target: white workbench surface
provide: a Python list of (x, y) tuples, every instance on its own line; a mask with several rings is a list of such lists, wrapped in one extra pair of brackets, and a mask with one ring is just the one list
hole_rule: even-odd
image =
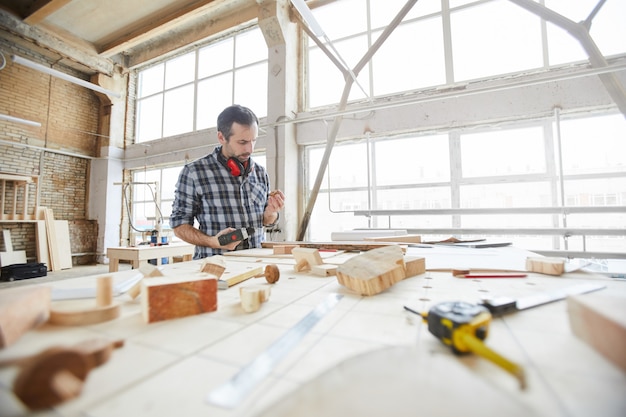
[[(238, 286), (218, 292), (217, 312), (145, 325), (140, 314), (140, 301), (123, 294), (115, 299), (123, 305), (121, 317), (110, 322), (80, 327), (41, 326), (0, 352), (0, 360), (36, 353), (53, 345), (68, 345), (96, 337), (125, 340), (125, 346), (114, 351), (108, 362), (90, 372), (81, 396), (37, 416), (131, 417), (254, 416), (344, 416), (348, 415), (431, 416), (522, 416), (623, 417), (626, 413), (626, 374), (571, 333), (564, 300), (493, 320), (486, 345), (525, 368), (529, 387), (522, 392), (514, 378), (483, 358), (473, 355), (458, 357), (432, 335), (418, 317), (402, 308), (406, 305), (423, 312), (437, 302), (455, 300), (475, 302), (488, 295), (522, 296), (591, 280), (606, 283), (606, 292), (626, 296), (626, 282), (580, 272), (559, 277), (531, 274), (526, 278), (472, 280), (455, 278), (448, 272), (429, 272), (405, 280), (373, 297), (359, 296), (338, 284), (335, 277), (321, 277), (293, 271), (293, 259), (256, 256), (272, 250), (228, 255), (227, 262), (247, 263), (251, 268), (275, 262), (281, 270), (280, 280), (272, 286), (271, 298), (256, 313), (245, 314), (240, 307)], [(222, 409), (205, 402), (208, 392), (226, 382), (332, 293), (344, 295), (339, 304), (321, 320), (237, 409)], [(10, 391), (16, 368), (0, 368), (0, 416), (30, 415)], [(166, 276), (199, 270), (200, 260), (162, 266)], [(95, 285), (95, 276), (58, 281), (53, 288), (69, 288)], [(92, 305), (92, 300), (56, 301), (54, 305)], [(138, 273), (132, 270), (113, 273), (117, 283)], [(324, 253), (326, 263), (348, 258), (347, 254)], [(264, 280), (253, 279), (240, 285), (261, 285)]]

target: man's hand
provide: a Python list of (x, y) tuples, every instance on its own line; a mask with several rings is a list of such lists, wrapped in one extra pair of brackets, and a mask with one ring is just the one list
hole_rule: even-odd
[(263, 222), (265, 225), (274, 224), (278, 217), (278, 212), (283, 209), (284, 205), (285, 197), (284, 193), (280, 190), (275, 190), (270, 192), (267, 203), (264, 213), (263, 218)]
[(217, 248), (229, 250), (234, 250), (241, 241), (241, 240), (233, 242), (223, 246), (220, 245), (218, 238), (222, 235), (237, 230), (234, 228), (229, 227), (229, 228), (224, 229), (219, 232), (215, 235), (215, 240), (217, 244), (216, 244), (215, 248)]

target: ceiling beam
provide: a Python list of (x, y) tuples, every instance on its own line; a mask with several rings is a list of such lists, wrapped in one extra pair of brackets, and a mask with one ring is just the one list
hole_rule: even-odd
[(151, 39), (166, 33), (187, 20), (199, 17), (206, 13), (216, 0), (203, 0), (187, 6), (176, 9), (176, 11), (163, 18), (152, 20), (147, 24), (101, 47), (99, 53), (105, 56), (111, 56), (123, 52)]
[(8, 32), (29, 40), (40, 46), (51, 50), (70, 60), (78, 63), (96, 72), (111, 76), (114, 72), (114, 64), (112, 60), (98, 56), (96, 53), (85, 48), (78, 48), (55, 36), (43, 29), (34, 26), (30, 26), (11, 14), (3, 10), (0, 10), (0, 27)]
[(41, 22), (47, 17), (53, 13), (60, 9), (67, 4), (73, 0), (37, 0), (29, 9), (29, 14), (26, 16), (24, 16), (24, 22), (30, 25), (35, 25)]

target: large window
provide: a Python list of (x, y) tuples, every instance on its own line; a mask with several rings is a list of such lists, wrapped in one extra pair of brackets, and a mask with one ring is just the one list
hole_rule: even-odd
[[(427, 229), (455, 228), (476, 229), (516, 229), (591, 228), (624, 231), (626, 227), (626, 213), (616, 210), (626, 205), (626, 120), (619, 114), (564, 120), (559, 122), (543, 121), (496, 129), (474, 130), (416, 137), (364, 139), (360, 142), (338, 143), (332, 153), (308, 231), (310, 240), (325, 241), (331, 239), (331, 233), (360, 228)], [(550, 235), (524, 236), (506, 236), (520, 247), (537, 250), (586, 250), (626, 253), (626, 239), (622, 236), (595, 236), (585, 239), (575, 236), (565, 242)], [(599, 214), (579, 213), (563, 215), (549, 212), (510, 214), (431, 214), (355, 215), (354, 211), (389, 210), (491, 209), (576, 207), (612, 207), (616, 207), (615, 213)], [(324, 148), (310, 145), (307, 149), (307, 185), (310, 190), (315, 179)]]
[[(508, 1), (500, 0), (432, 0), (417, 2), (402, 22), (394, 31), (359, 74), (351, 89), (349, 101), (362, 100), (368, 97), (385, 95), (527, 71), (546, 69), (552, 66), (583, 61), (589, 58), (578, 41), (563, 29)], [(324, 40), (329, 51), (336, 49), (349, 68), (353, 69), (404, 5), (406, 0), (340, 0), (313, 9), (313, 13), (328, 37), (330, 44)], [(306, 92), (308, 109), (339, 103), (345, 83), (343, 75), (324, 52), (314, 42), (309, 40), (308, 75)], [(621, 0), (607, 0), (598, 13), (593, 17), (589, 33), (603, 55), (608, 56), (626, 53), (626, 26), (623, 18), (626, 14), (626, 2)], [(598, 4), (598, 0), (540, 0), (545, 6), (575, 22), (585, 21)]]
[(249, 30), (199, 48), (140, 71), (137, 76), (136, 126), (135, 142), (139, 143), (214, 127), (219, 113), (226, 107), (234, 103), (242, 104), (253, 109), (259, 118), (267, 115), (267, 48), (260, 29), (254, 28)]

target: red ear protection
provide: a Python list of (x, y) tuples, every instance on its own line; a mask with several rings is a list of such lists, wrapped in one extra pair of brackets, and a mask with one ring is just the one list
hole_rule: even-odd
[(241, 176), (245, 169), (242, 163), (236, 159), (231, 157), (227, 160), (226, 164), (228, 168), (230, 171), (231, 175), (236, 176)]
[(231, 157), (226, 162), (226, 166), (230, 171), (231, 175), (238, 177), (239, 176), (245, 175), (249, 173), (251, 165), (249, 159), (245, 164), (241, 163), (238, 159)]

